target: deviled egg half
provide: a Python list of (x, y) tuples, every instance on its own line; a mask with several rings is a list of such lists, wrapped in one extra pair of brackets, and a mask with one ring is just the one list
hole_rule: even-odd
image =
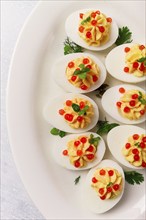
[(102, 98), (101, 102), (104, 109), (108, 114), (118, 121), (127, 124), (137, 124), (145, 121), (146, 119), (146, 96), (145, 91), (141, 88), (136, 86), (125, 84), (121, 85), (115, 86), (107, 90), (102, 97)]
[(146, 80), (146, 49), (144, 45), (139, 44), (135, 44), (131, 43), (132, 44), (124, 44), (117, 47), (110, 51), (106, 58), (105, 63), (107, 70), (113, 77), (117, 79), (125, 82), (134, 83), (142, 82), (142, 81)]
[(117, 160), (122, 164), (130, 168), (139, 169), (141, 169), (146, 168), (146, 135), (145, 130), (141, 128), (136, 126), (127, 125), (123, 125), (117, 127), (113, 129), (108, 133), (107, 140), (108, 146), (112, 154), (115, 158)]
[(95, 133), (91, 132), (86, 132), (88, 133), (78, 134), (70, 134), (63, 138), (59, 142), (55, 143), (54, 151), (53, 152), (54, 158), (57, 163), (65, 168), (72, 170), (83, 170), (88, 169), (98, 164), (102, 159), (104, 155), (105, 151), (105, 145), (103, 140), (100, 136)]
[(84, 9), (73, 12), (67, 19), (65, 25), (65, 29), (68, 37), (77, 44), (87, 49), (91, 50), (98, 51), (106, 49), (112, 45), (116, 40), (118, 36), (118, 27), (111, 17), (110, 17), (99, 10), (95, 9)]
[(120, 200), (122, 197), (124, 190), (125, 180), (124, 173), (121, 167), (115, 162), (111, 160), (103, 160), (95, 167), (91, 169), (87, 175), (85, 183), (83, 187), (82, 196), (82, 198), (85, 204), (88, 209), (95, 213), (103, 213), (109, 210), (115, 206)]
[(91, 129), (95, 126), (97, 122), (99, 117), (99, 113), (97, 104), (90, 98), (84, 95), (78, 94), (68, 93), (57, 97), (52, 100), (50, 100), (48, 104), (45, 106), (44, 111), (44, 117), (48, 123), (61, 130), (71, 133), (79, 133), (87, 131)]
[(71, 54), (64, 56), (57, 60), (57, 62), (53, 65), (52, 72), (53, 77), (57, 84), (62, 87), (65, 91), (70, 92), (81, 93), (85, 93), (93, 91), (101, 86), (104, 82), (106, 78), (106, 70), (104, 66), (100, 60), (95, 56), (87, 53), (74, 53), (76, 54)]

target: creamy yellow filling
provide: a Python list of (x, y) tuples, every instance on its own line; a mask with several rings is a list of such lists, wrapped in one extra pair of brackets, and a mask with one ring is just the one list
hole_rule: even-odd
[[(79, 26), (79, 31), (78, 32), (81, 38), (89, 45), (95, 46), (99, 46), (104, 44), (109, 40), (110, 36), (110, 31), (111, 23), (107, 21), (107, 16), (102, 13), (101, 12), (97, 13), (94, 11), (89, 11), (82, 16), (84, 17), (80, 19)], [(93, 22), (93, 20), (97, 22), (96, 25)], [(95, 16), (92, 16), (93, 13), (95, 13)], [(90, 31), (91, 35), (91, 36), (88, 34)], [(80, 31), (81, 28), (82, 31)], [(103, 30), (104, 27), (104, 32)]]

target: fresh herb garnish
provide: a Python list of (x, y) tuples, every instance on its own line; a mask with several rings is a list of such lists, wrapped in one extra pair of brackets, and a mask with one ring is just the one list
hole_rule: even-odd
[(81, 176), (78, 176), (75, 180), (74, 182), (76, 186), (79, 182), (81, 177)]
[(140, 142), (138, 142), (134, 144), (135, 146), (140, 147)]
[(85, 67), (85, 65), (83, 64), (81, 64), (79, 65), (80, 69), (75, 70), (73, 74), (74, 75), (78, 75), (80, 79), (85, 79), (87, 75), (87, 72), (90, 72), (90, 68)]
[(104, 121), (100, 120), (98, 121), (97, 126), (98, 129), (96, 133), (100, 135), (102, 135), (106, 134), (112, 129), (117, 126), (119, 126), (119, 124), (115, 123), (109, 123), (106, 119), (106, 117)]
[(110, 182), (108, 182), (110, 183), (106, 186), (109, 187), (114, 183)]
[(94, 135), (92, 133), (90, 136), (89, 143), (94, 145), (96, 147), (96, 151), (97, 149), (98, 144), (101, 139), (100, 137), (94, 137)]
[(130, 43), (134, 40), (131, 39), (132, 35), (132, 31), (131, 33), (129, 29), (126, 25), (126, 27), (119, 28), (119, 35), (115, 43), (117, 46), (122, 44), (129, 43)]
[(129, 184), (134, 185), (135, 183), (138, 184), (142, 183), (144, 180), (143, 174), (141, 174), (135, 171), (124, 171), (125, 179)]
[(82, 115), (86, 115), (86, 111), (90, 108), (89, 107), (87, 104), (82, 110), (80, 110), (78, 114), (81, 116)]
[(146, 105), (146, 99), (143, 98), (143, 96), (142, 92), (139, 91), (139, 95), (138, 100), (144, 105)]
[(80, 23), (83, 25), (91, 20), (91, 17), (89, 16)]
[(75, 112), (79, 112), (80, 110), (80, 106), (77, 104), (73, 103), (72, 106), (72, 107)]
[(54, 128), (51, 129), (50, 132), (52, 135), (59, 135), (61, 138), (65, 136), (66, 134), (66, 132), (65, 132), (54, 127)]
[(145, 63), (143, 64), (146, 65), (146, 57), (143, 57), (137, 60), (137, 61), (141, 63)]
[(102, 84), (99, 88), (95, 90), (96, 92), (96, 96), (99, 98), (103, 97), (102, 96), (108, 88), (110, 86), (107, 84)]
[(64, 55), (71, 54), (72, 53), (76, 53), (83, 52), (83, 48), (75, 43), (73, 42), (67, 37), (64, 43)]

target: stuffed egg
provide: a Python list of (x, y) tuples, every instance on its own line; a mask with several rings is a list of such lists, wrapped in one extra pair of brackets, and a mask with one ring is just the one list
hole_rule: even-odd
[(100, 60), (95, 56), (91, 55), (87, 53), (76, 53), (74, 54), (70, 54), (62, 57), (55, 63), (53, 67), (52, 72), (53, 77), (57, 84), (63, 88), (64, 90), (69, 92), (84, 93), (90, 92), (96, 89), (101, 86), (104, 82), (106, 77), (106, 70), (104, 66)]
[(84, 95), (78, 94), (68, 93), (57, 97), (52, 100), (50, 100), (48, 104), (45, 106), (44, 111), (44, 117), (48, 123), (61, 130), (71, 133), (78, 133), (87, 131), (91, 129), (95, 126), (97, 122), (99, 117), (99, 113), (97, 104), (90, 98)]
[(111, 160), (103, 160), (95, 167), (91, 169), (87, 175), (85, 183), (83, 188), (82, 195), (83, 193), (82, 198), (86, 207), (90, 210), (95, 213), (103, 213), (109, 210), (115, 206), (120, 200), (122, 197), (124, 190), (125, 180), (124, 173), (121, 167), (115, 162)]
[(65, 29), (68, 37), (77, 44), (87, 49), (96, 51), (100, 51), (106, 49), (112, 45), (116, 40), (118, 36), (118, 27), (111, 17), (110, 17), (99, 10), (95, 9), (82, 9), (71, 14), (67, 19), (65, 25)]
[(139, 87), (131, 85), (126, 84), (122, 85), (115, 86), (107, 90), (102, 97), (102, 105), (105, 111), (111, 116), (118, 121), (127, 124), (136, 124), (144, 122), (146, 119), (146, 95), (144, 90)]
[(53, 154), (55, 159), (57, 163), (65, 168), (72, 170), (83, 170), (88, 169), (98, 164), (102, 159), (104, 155), (105, 151), (105, 145), (103, 140), (100, 136), (95, 133), (91, 132), (86, 132), (88, 133), (76, 134), (72, 134), (68, 135), (60, 140), (60, 141), (55, 143)]
[(115, 158), (117, 160), (122, 164), (130, 168), (137, 169), (139, 169), (146, 168), (146, 134), (144, 129), (136, 126), (127, 125), (123, 125), (117, 127), (113, 129), (108, 133), (107, 140), (108, 146), (112, 154)]
[(106, 58), (105, 63), (107, 70), (113, 77), (117, 79), (125, 82), (134, 83), (142, 82), (142, 81), (146, 80), (146, 49), (144, 45), (139, 44), (135, 44), (131, 43), (132, 44), (124, 44), (117, 47), (110, 51)]

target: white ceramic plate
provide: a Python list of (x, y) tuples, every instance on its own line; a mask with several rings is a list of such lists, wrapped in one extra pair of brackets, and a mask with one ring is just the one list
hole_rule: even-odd
[[(56, 85), (51, 76), (50, 71), (53, 64), (56, 59), (63, 55), (63, 43), (66, 37), (64, 26), (65, 20), (72, 12), (84, 8), (88, 8), (95, 7), (95, 5), (106, 13), (109, 13), (114, 16), (120, 26), (127, 25), (133, 32), (133, 38), (139, 42), (143, 41), (145, 28), (144, 21), (144, 2), (133, 1), (131, 5), (131, 1), (112, 1), (108, 2), (104, 1), (77, 1), (73, 2), (67, 1), (42, 1), (33, 12), (27, 21), (20, 34), (14, 53), (10, 70), (10, 74), (7, 93), (7, 116), (9, 137), (15, 162), (22, 180), (30, 196), (34, 202), (46, 219), (121, 219), (121, 214), (123, 219), (144, 219), (145, 206), (144, 205), (145, 197), (144, 192), (145, 188), (145, 184), (137, 185), (133, 186), (126, 184), (126, 190), (121, 201), (112, 209), (108, 212), (102, 215), (95, 215), (86, 209), (82, 208), (82, 204), (80, 200), (80, 193), (86, 174), (85, 170), (81, 175), (79, 171), (73, 172), (62, 168), (55, 163), (52, 156), (52, 143), (59, 142), (60, 138), (49, 134), (51, 127), (44, 120), (42, 114), (43, 107), (48, 99), (63, 93), (62, 89)], [(105, 116), (99, 100), (93, 94), (93, 97), (99, 105), (100, 113), (101, 118)], [(112, 86), (120, 83), (108, 77), (108, 81)], [(82, 176), (79, 184), (75, 186), (73, 181), (80, 175)], [(103, 60), (108, 51), (102, 53), (96, 52)], [(105, 158), (112, 158), (111, 154), (106, 150)], [(113, 121), (114, 120), (106, 115), (108, 120)], [(140, 11), (141, 16), (137, 16), (137, 11)]]
[[(126, 47), (130, 47), (135, 44), (125, 44), (117, 47), (110, 51), (111, 52), (107, 55), (105, 63), (107, 70), (113, 77), (124, 82), (131, 83), (138, 83), (146, 80), (146, 76), (141, 77), (137, 77), (132, 74), (125, 73), (124, 70), (123, 70), (126, 65), (125, 62), (125, 55), (124, 48)], [(140, 41), (139, 44), (141, 43)]]

